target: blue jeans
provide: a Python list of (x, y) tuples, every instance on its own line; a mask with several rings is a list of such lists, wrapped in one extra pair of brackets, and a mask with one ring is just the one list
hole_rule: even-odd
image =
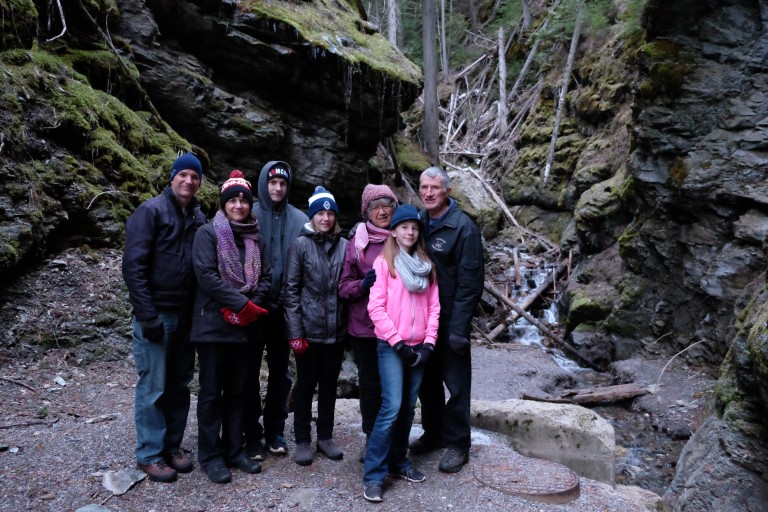
[(406, 471), (412, 468), (412, 462), (406, 457), (410, 431), (414, 416), (415, 407), (425, 367), (406, 367), (394, 349), (385, 341), (377, 340), (378, 361), (382, 390), (382, 403), (367, 445), (364, 467), (364, 483), (375, 482), (383, 482), (388, 472)]
[(162, 343), (154, 343), (147, 340), (142, 336), (140, 324), (134, 316), (132, 320), (133, 334), (132, 343), (136, 369), (139, 377), (135, 390), (135, 423), (137, 436), (136, 457), (138, 462), (144, 464), (153, 464), (163, 459), (163, 455), (169, 451), (180, 447), (186, 426), (190, 403), (190, 392), (188, 386), (193, 376), (194, 368), (194, 350), (189, 341), (189, 323), (180, 311), (161, 311), (158, 315), (165, 327), (165, 335)]

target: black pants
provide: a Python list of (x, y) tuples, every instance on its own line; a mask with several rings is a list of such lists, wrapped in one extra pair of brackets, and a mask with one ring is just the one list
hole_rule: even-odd
[(350, 337), (355, 362), (358, 369), (359, 403), (362, 420), (362, 429), (365, 434), (370, 436), (382, 402), (381, 383), (378, 366), (377, 341), (375, 337), (368, 338)]
[[(467, 450), (470, 446), (471, 433), (470, 426), (471, 364), (471, 353), (461, 356), (450, 348), (447, 335), (439, 334), (434, 356), (427, 363), (419, 396), (422, 414), (422, 424), (426, 436), (432, 439), (442, 439), (450, 446)], [(450, 395), (447, 402), (445, 401), (444, 382)]]
[[(257, 342), (249, 344), (249, 354), (250, 368), (246, 392), (245, 429), (246, 445), (253, 445), (260, 443), (262, 438), (269, 440), (284, 435), (285, 422), (288, 415), (288, 398), (292, 382), (288, 368), (289, 364), (290, 347), (285, 336), (285, 322), (282, 310), (269, 313), (262, 322), (263, 335)], [(261, 363), (265, 350), (268, 370), (267, 392), (262, 406), (260, 380)], [(263, 412), (263, 426), (258, 422)]]
[(344, 353), (344, 343), (326, 344), (310, 343), (306, 352), (302, 356), (296, 356), (297, 378), (293, 393), (294, 403), (294, 430), (296, 444), (309, 443), (311, 439), (311, 411), (313, 394), (316, 386), (318, 390), (318, 412), (316, 424), (318, 441), (332, 438), (333, 430), (337, 384)]
[(243, 446), (243, 424), (244, 394), (249, 362), (247, 356), (248, 344), (232, 343), (196, 343), (200, 370), (199, 375), (200, 388), (197, 408), (198, 430), (198, 458), (200, 465), (204, 468), (234, 460), (244, 455)]

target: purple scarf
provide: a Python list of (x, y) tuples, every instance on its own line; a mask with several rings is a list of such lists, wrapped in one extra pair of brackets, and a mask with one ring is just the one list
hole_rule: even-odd
[[(252, 222), (240, 223), (229, 220), (223, 212), (219, 210), (212, 221), (217, 240), (217, 247), (218, 267), (221, 278), (240, 292), (247, 295), (253, 292), (257, 288), (261, 272), (260, 254), (258, 240), (260, 231), (258, 223), (254, 217), (249, 218)], [(240, 264), (240, 254), (235, 241), (235, 234), (244, 240), (245, 248), (245, 260), (243, 265)]]
[(360, 262), (364, 255), (364, 251), (369, 243), (383, 243), (390, 235), (390, 230), (379, 228), (377, 227), (369, 221), (367, 221), (363, 229), (359, 226), (355, 233), (355, 259)]

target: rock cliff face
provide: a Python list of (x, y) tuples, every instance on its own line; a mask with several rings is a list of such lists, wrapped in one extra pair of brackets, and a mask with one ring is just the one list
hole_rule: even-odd
[(193, 150), (201, 156), (208, 181), (200, 196), (209, 211), (216, 203), (216, 185), (233, 168), (242, 168), (255, 185), (261, 165), (272, 159), (286, 159), (294, 168), (296, 180), (291, 201), (301, 207), (317, 184), (323, 184), (355, 212), (364, 183), (381, 179), (380, 171), (369, 162), (380, 142), (397, 130), (401, 112), (413, 102), (421, 86), (420, 71), (366, 22), (352, 2), (149, 1), (62, 2), (63, 15), (54, 3), (17, 0), (0, 3), (0, 73), (3, 77), (0, 135), (0, 273), (33, 262), (59, 241), (79, 237), (93, 243), (119, 244), (125, 219), (138, 203), (166, 185), (169, 166), (178, 150)]

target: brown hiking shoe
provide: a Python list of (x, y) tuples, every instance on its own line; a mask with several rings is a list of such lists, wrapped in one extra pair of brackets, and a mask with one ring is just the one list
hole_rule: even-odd
[(166, 464), (180, 473), (187, 473), (193, 470), (193, 463), (192, 458), (183, 452), (179, 447), (168, 452), (165, 457)]
[(145, 464), (137, 463), (137, 468), (147, 474), (151, 481), (168, 483), (173, 482), (177, 479), (177, 471), (170, 467), (163, 461), (159, 461), (151, 464)]

